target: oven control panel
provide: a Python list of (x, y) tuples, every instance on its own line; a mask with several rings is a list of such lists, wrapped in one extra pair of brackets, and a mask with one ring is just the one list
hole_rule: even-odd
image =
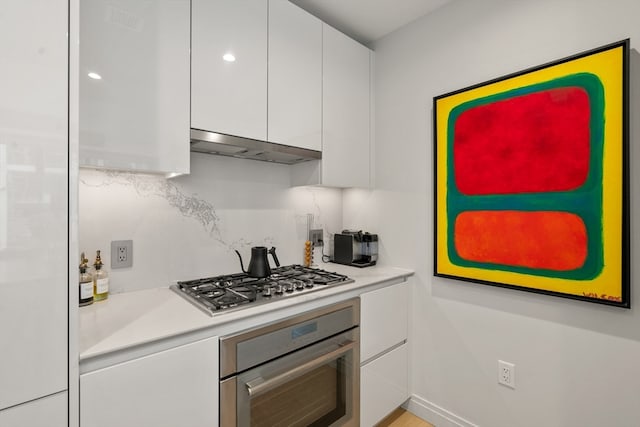
[(220, 376), (224, 377), (247, 369), (262, 363), (358, 326), (360, 317), (359, 306), (359, 298), (350, 300), (309, 312), (268, 325), (220, 338), (221, 371)]

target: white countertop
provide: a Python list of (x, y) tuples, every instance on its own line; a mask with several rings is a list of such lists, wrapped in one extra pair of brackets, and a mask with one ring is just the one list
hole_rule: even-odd
[(110, 295), (108, 299), (79, 309), (80, 348), (81, 372), (87, 372), (119, 362), (209, 337), (231, 333), (293, 315), (324, 305), (357, 296), (364, 291), (403, 281), (414, 271), (399, 268), (378, 266), (362, 268), (323, 263), (319, 268), (344, 274), (355, 280), (354, 283), (335, 286), (313, 292), (305, 293), (230, 312), (221, 312), (213, 317), (201, 310), (167, 287)]

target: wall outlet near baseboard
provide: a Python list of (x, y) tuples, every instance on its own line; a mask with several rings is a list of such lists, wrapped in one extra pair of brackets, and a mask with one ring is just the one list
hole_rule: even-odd
[(128, 267), (132, 267), (133, 250), (132, 247), (133, 243), (132, 240), (123, 240), (119, 241), (111, 241), (111, 268), (114, 269), (124, 268)]
[(515, 365), (511, 363), (500, 360), (498, 360), (498, 383), (504, 385), (513, 389), (515, 389)]

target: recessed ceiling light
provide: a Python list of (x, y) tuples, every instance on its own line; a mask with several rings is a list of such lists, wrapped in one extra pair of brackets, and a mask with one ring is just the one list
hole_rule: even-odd
[(89, 72), (88, 75), (91, 79), (99, 80), (103, 78), (98, 74), (94, 72)]
[(230, 53), (227, 53), (223, 55), (223, 59), (228, 62), (234, 62), (236, 59), (234, 55)]

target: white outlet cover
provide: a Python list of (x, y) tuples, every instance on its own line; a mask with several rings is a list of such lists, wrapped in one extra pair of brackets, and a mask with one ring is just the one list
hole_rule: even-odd
[(515, 364), (508, 362), (503, 361), (498, 359), (498, 383), (504, 385), (513, 389), (515, 389)]

